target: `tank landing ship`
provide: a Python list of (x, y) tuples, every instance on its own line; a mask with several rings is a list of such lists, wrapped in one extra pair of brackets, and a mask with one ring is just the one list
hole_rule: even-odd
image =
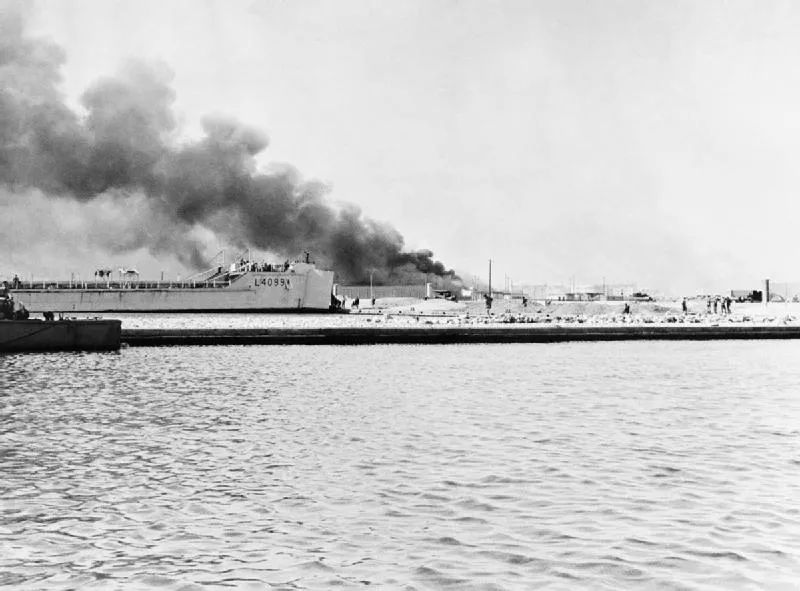
[(23, 282), (16, 279), (10, 287), (16, 296), (23, 301), (30, 312), (58, 312), (62, 313), (83, 312), (328, 312), (331, 308), (334, 272), (318, 269), (306, 253), (302, 261), (277, 264), (261, 263), (242, 258), (227, 267), (220, 266), (183, 281), (165, 282), (140, 281), (135, 270), (121, 271), (117, 280), (111, 279), (111, 270), (100, 270), (95, 274), (106, 279), (92, 282)]

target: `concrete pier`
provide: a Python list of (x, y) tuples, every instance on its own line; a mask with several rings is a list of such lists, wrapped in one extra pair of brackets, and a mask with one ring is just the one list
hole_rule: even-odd
[(360, 345), (383, 344), (452, 344), (475, 343), (545, 343), (579, 341), (680, 340), (800, 339), (800, 326), (733, 325), (729, 326), (676, 326), (672, 325), (626, 326), (528, 326), (408, 327), (372, 327), (225, 329), (122, 329), (122, 342), (130, 346), (244, 345)]

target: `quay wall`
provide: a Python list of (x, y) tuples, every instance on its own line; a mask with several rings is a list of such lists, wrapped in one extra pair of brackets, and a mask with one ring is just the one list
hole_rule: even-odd
[(800, 326), (649, 326), (581, 326), (573, 327), (487, 326), (419, 328), (415, 327), (371, 327), (231, 329), (122, 329), (122, 342), (130, 346), (239, 345), (360, 345), (383, 344), (454, 344), (477, 343), (546, 343), (580, 341), (681, 340), (707, 341), (714, 340), (800, 339)]

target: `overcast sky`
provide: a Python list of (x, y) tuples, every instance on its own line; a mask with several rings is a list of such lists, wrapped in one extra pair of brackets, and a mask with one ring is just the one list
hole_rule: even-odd
[(761, 279), (800, 280), (797, 237), (800, 136), (800, 4), (789, 1), (629, 1), (282, 0), (34, 0), (29, 32), (51, 38), (65, 49), (64, 90), (73, 103), (85, 88), (129, 57), (162, 59), (174, 70), (175, 107), (186, 135), (197, 134), (199, 119), (207, 113), (226, 113), (266, 130), (272, 143), (259, 159), (291, 162), (306, 176), (332, 184), (331, 199), (360, 205), (366, 215), (392, 224), (404, 235), (408, 248), (430, 248), (440, 260), (470, 279), (474, 274), (486, 278), (489, 257), (495, 261), (495, 286), (508, 274), (517, 282), (631, 282), (680, 292), (755, 287)]

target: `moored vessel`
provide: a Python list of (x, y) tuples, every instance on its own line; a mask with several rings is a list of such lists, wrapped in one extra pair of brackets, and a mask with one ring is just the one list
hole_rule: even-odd
[(10, 352), (45, 351), (79, 351), (83, 350), (108, 351), (120, 349), (121, 340), (121, 321), (101, 319), (55, 319), (53, 314), (48, 313), (45, 320), (30, 319), (26, 308), (5, 293), (0, 293), (0, 353)]
[(60, 351), (108, 351), (120, 349), (121, 321), (105, 319), (81, 319), (41, 320), (29, 319), (27, 320), (0, 320), (0, 353), (9, 352)]
[(106, 278), (90, 282), (70, 281), (47, 281), (25, 282), (16, 279), (10, 287), (17, 297), (23, 300), (31, 312), (326, 312), (331, 308), (334, 275), (332, 271), (318, 269), (307, 253), (301, 260), (276, 264), (257, 262), (243, 257), (228, 266), (220, 265), (196, 276), (180, 281), (141, 281), (135, 271), (121, 272), (116, 280), (112, 280), (110, 270), (100, 274)]

